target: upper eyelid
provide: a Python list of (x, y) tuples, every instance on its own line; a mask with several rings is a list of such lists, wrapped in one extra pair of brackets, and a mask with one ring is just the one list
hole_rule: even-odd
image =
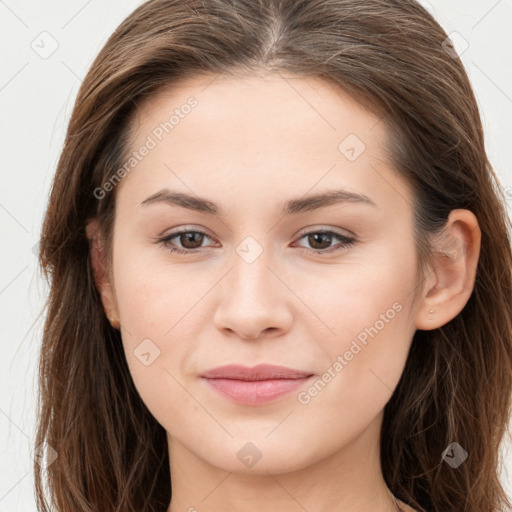
[[(354, 237), (355, 235), (349, 231), (345, 230), (347, 233), (338, 232), (338, 230), (343, 228), (320, 227), (316, 227), (307, 227), (300, 230), (296, 236), (302, 236), (306, 234), (312, 233), (323, 232), (331, 232), (343, 236), (350, 237)], [(179, 234), (193, 232), (197, 232), (205, 235), (211, 238), (215, 238), (207, 232), (204, 228), (196, 228), (180, 227), (175, 230), (170, 232), (166, 234), (161, 235), (161, 238), (173, 237)]]
[(337, 234), (337, 235), (347, 237), (355, 237), (355, 235), (346, 229), (344, 231), (347, 233), (339, 232), (343, 228), (320, 227), (316, 227), (312, 226), (301, 229), (297, 236), (300, 237), (310, 233), (325, 232)]

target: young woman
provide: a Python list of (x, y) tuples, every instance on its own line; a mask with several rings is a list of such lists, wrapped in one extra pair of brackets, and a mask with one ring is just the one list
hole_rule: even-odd
[(42, 232), (40, 262), (51, 286), (41, 357), (38, 445), (44, 447), (47, 462), (34, 465), (39, 511), (202, 511), (491, 512), (511, 506), (499, 482), (499, 447), (509, 422), (512, 385), (512, 276), (511, 229), (499, 183), (487, 159), (478, 108), (464, 68), (437, 22), (416, 1), (288, 0), (149, 0), (128, 17), (112, 35), (93, 64), (79, 91), (52, 189)]

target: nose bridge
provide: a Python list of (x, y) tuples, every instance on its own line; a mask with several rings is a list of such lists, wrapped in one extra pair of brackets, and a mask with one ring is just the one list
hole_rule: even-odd
[(233, 268), (229, 279), (228, 294), (232, 294), (240, 303), (245, 303), (249, 305), (257, 306), (261, 303), (269, 305), (271, 297), (276, 296), (275, 283), (275, 277), (268, 267), (272, 265), (270, 252), (264, 249), (262, 245), (252, 237), (246, 237), (235, 249), (236, 254), (232, 260)]
[(227, 329), (238, 332), (240, 336), (247, 338), (257, 338), (262, 331), (272, 328), (280, 330), (286, 329), (291, 319), (291, 314), (286, 307), (285, 287), (279, 281), (272, 270), (271, 254), (253, 237), (246, 237), (235, 249), (231, 264), (232, 269), (226, 277), (221, 290), (215, 316), (215, 323), (218, 329)]

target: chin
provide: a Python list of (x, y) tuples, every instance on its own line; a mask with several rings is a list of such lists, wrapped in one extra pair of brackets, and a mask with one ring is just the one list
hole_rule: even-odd
[(197, 456), (210, 464), (223, 470), (239, 474), (262, 475), (287, 473), (301, 470), (319, 461), (324, 454), (317, 451), (308, 443), (308, 452), (304, 452), (305, 441), (299, 440), (297, 444), (284, 444), (276, 437), (275, 444), (270, 443), (268, 439), (257, 440), (253, 442), (245, 440), (235, 439), (230, 445), (206, 454), (196, 453)]

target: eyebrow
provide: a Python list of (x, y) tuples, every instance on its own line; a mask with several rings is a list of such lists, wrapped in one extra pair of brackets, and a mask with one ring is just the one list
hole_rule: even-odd
[[(324, 192), (289, 200), (283, 206), (281, 212), (283, 216), (307, 212), (330, 206), (335, 204), (346, 203), (357, 203), (376, 207), (377, 205), (366, 195), (341, 189), (329, 190)], [(151, 204), (160, 203), (164, 203), (173, 206), (178, 206), (199, 212), (212, 215), (225, 217), (226, 213), (220, 206), (207, 199), (167, 189), (162, 189), (141, 202), (140, 206), (145, 207)]]

